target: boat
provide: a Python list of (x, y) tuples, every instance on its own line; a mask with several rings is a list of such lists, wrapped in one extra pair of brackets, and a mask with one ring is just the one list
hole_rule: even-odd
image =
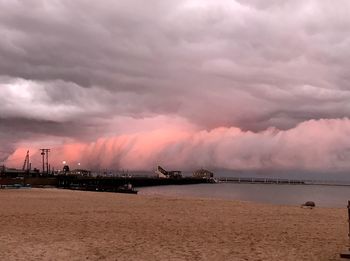
[(120, 193), (136, 194), (138, 193), (138, 191), (134, 189), (134, 188), (131, 183), (127, 183), (129, 184), (124, 184), (124, 185), (117, 188), (115, 192)]

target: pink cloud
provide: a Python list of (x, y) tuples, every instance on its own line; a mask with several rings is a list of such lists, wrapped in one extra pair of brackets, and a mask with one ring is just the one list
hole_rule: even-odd
[[(347, 117), (343, 119), (321, 120), (312, 120), (304, 122), (291, 129), (285, 131), (271, 128), (261, 132), (242, 131), (238, 128), (216, 128), (209, 131), (203, 130), (199, 131), (192, 129), (186, 130), (180, 126), (176, 126), (131, 134), (100, 138), (90, 143), (77, 143), (71, 142), (52, 148), (51, 161), (56, 168), (61, 168), (63, 159), (74, 167), (79, 162), (86, 168), (98, 169), (102, 168), (140, 170), (151, 170), (158, 164), (171, 168), (176, 168), (186, 170), (202, 167), (217, 169), (238, 169), (242, 170), (267, 169), (299, 169), (316, 171), (321, 170), (341, 171), (350, 169), (350, 121)], [(17, 163), (19, 166), (26, 152), (26, 148), (18, 148), (8, 161), (13, 163), (15, 159), (19, 159)], [(32, 156), (36, 160), (36, 164), (40, 164), (39, 154)]]

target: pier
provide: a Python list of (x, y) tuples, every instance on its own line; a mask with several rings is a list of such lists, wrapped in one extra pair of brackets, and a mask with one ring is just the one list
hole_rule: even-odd
[(115, 191), (115, 189), (128, 183), (132, 184), (135, 187), (157, 186), (164, 185), (185, 185), (194, 184), (211, 183), (210, 179), (196, 178), (191, 177), (173, 178), (144, 177), (94, 177), (72, 176), (66, 176), (62, 175), (57, 177), (57, 187), (60, 188), (73, 189), (93, 191)]
[(306, 180), (295, 180), (289, 179), (269, 178), (265, 178), (245, 177), (221, 177), (217, 179), (219, 180), (218, 181), (222, 183), (241, 183), (260, 184), (307, 184)]
[(185, 185), (194, 184), (211, 183), (213, 180), (200, 178), (190, 177), (172, 178), (144, 177), (133, 176), (125, 177), (120, 176), (116, 177), (96, 176), (98, 177), (75, 175), (58, 175), (31, 177), (33, 176), (25, 176), (9, 177), (0, 177), (0, 185), (4, 187), (16, 185), (36, 187), (53, 187), (78, 190), (99, 191), (114, 191), (119, 187), (129, 183), (136, 187), (156, 186), (167, 185)]
[(220, 177), (216, 179), (219, 181), (217, 182), (224, 183), (232, 183), (253, 184), (279, 184), (284, 185), (282, 184), (291, 185), (314, 185), (335, 186), (350, 186), (350, 181), (328, 180), (315, 180), (293, 179), (273, 178), (241, 177)]

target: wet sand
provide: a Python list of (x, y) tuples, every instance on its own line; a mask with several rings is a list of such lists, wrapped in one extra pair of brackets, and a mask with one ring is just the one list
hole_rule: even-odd
[(272, 205), (220, 200), (164, 198), (122, 194), (74, 191), (52, 189), (32, 189), (28, 190), (0, 190), (0, 260), (340, 260), (339, 255), (347, 246), (347, 210), (326, 208), (304, 209), (297, 207)]

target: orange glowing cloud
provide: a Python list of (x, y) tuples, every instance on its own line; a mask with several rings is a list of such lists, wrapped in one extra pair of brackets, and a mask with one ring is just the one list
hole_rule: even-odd
[[(331, 120), (313, 120), (304, 122), (289, 130), (283, 131), (271, 128), (261, 132), (246, 132), (236, 128), (218, 128), (208, 131), (204, 130), (200, 131), (179, 129), (173, 128), (158, 129), (147, 132), (100, 138), (94, 142), (88, 143), (67, 143), (52, 149), (51, 157), (52, 167), (61, 168), (63, 159), (73, 166), (79, 162), (83, 168), (100, 169), (105, 168), (114, 169), (150, 170), (159, 163), (169, 168), (189, 169), (204, 167), (215, 169), (278, 169), (331, 170), (343, 170), (350, 169), (350, 142), (348, 138), (350, 133), (350, 120), (346, 118)], [(14, 154), (9, 158), (9, 162), (19, 157), (24, 158), (26, 149), (18, 148)], [(38, 159), (38, 154), (32, 157)]]

